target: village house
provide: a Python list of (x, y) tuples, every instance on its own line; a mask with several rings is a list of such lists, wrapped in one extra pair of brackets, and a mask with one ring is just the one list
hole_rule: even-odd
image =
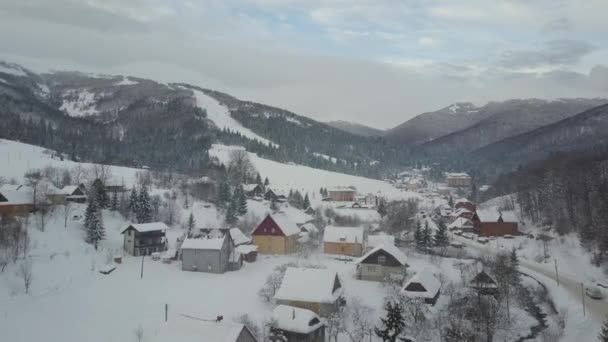
[(355, 202), (356, 190), (354, 187), (339, 186), (328, 189), (328, 196), (329, 200), (334, 201)]
[(264, 194), (264, 199), (269, 201), (282, 202), (286, 202), (288, 197), (284, 195), (281, 191), (277, 190), (270, 189), (268, 188)]
[(467, 188), (471, 186), (472, 182), (472, 178), (466, 173), (447, 173), (445, 174), (446, 180), (446, 182), (449, 187), (462, 188)]
[(315, 313), (309, 310), (285, 305), (279, 305), (273, 310), (272, 317), (274, 324), (271, 328), (274, 331), (280, 331), (287, 341), (292, 342), (325, 342), (325, 325), (319, 316)]
[(213, 342), (258, 342), (255, 336), (245, 325), (232, 322), (225, 321), (219, 318), (215, 320), (205, 320), (177, 315), (172, 315), (168, 322), (156, 326), (154, 332), (147, 335), (146, 341), (157, 342)]
[(406, 276), (407, 258), (404, 253), (392, 244), (384, 244), (378, 245), (356, 261), (357, 269), (357, 279), (363, 280), (382, 281), (387, 278), (394, 279), (402, 279)]
[(450, 230), (459, 230), (463, 232), (474, 232), (474, 225), (472, 221), (463, 217), (459, 217), (449, 224), (448, 224), (447, 228)]
[(457, 210), (463, 208), (468, 210), (472, 212), (475, 212), (477, 208), (475, 204), (465, 198), (461, 198), (454, 201), (454, 209)]
[(258, 184), (245, 184), (244, 186), (243, 184), (243, 189), (247, 197), (254, 198), (260, 197), (260, 198), (264, 195), (264, 191), (262, 186)]
[(496, 296), (498, 293), (498, 289), (497, 282), (483, 270), (475, 276), (471, 281), (469, 286), (478, 292), (483, 295), (489, 295)]
[(235, 245), (230, 233), (230, 228), (202, 228), (190, 233), (188, 237), (182, 242), (181, 247), (182, 270), (215, 273), (224, 273), (230, 270), (237, 270), (242, 266), (240, 253), (235, 250)]
[(120, 195), (127, 192), (129, 190), (123, 185), (105, 185), (104, 188), (106, 192), (110, 197), (111, 198), (114, 194), (119, 195)]
[(253, 230), (252, 234), (253, 244), (258, 246), (258, 252), (261, 254), (289, 254), (295, 252), (297, 240), (299, 236), (300, 230), (296, 224), (291, 219), (284, 215), (269, 215)]
[(471, 219), (475, 227), (474, 232), (481, 236), (494, 236), (515, 235), (519, 235), (518, 226), (519, 219), (516, 214), (512, 211), (482, 210), (477, 210)]
[(403, 295), (413, 298), (418, 298), (423, 299), (426, 304), (434, 305), (439, 297), (441, 284), (440, 282), (431, 271), (425, 268), (414, 275), (403, 287), (400, 292)]
[(327, 226), (324, 231), (323, 241), (325, 254), (331, 254), (353, 256), (361, 256), (364, 250), (363, 246), (365, 241), (364, 238), (364, 231), (363, 227), (345, 227)]
[(316, 213), (315, 209), (311, 208), (313, 207), (309, 207), (303, 212), (306, 214), (312, 216), (314, 216)]
[(161, 252), (167, 249), (167, 241), (165, 235), (165, 231), (169, 228), (162, 222), (152, 222), (154, 223), (131, 224), (120, 233), (123, 234), (123, 249), (129, 254), (136, 256), (149, 255), (156, 252)]
[(459, 218), (470, 219), (472, 219), (475, 213), (465, 208), (459, 208), (451, 213), (449, 216), (450, 222), (452, 222)]
[(234, 242), (236, 251), (243, 257), (243, 261), (250, 262), (255, 262), (257, 258), (257, 246), (251, 244), (251, 238), (247, 236), (238, 228), (230, 228), (230, 234)]
[(439, 205), (435, 208), (435, 213), (442, 218), (449, 218), (450, 214), (454, 211), (453, 210), (448, 204), (444, 203)]
[(278, 305), (288, 305), (310, 310), (321, 316), (326, 317), (337, 311), (342, 302), (341, 297), (343, 295), (344, 289), (336, 271), (325, 269), (299, 268), (289, 267), (286, 271), (280, 287), (274, 297)]
[(217, 197), (217, 182), (208, 176), (204, 176), (192, 182), (192, 190), (193, 195), (202, 200), (209, 201)]
[(15, 216), (25, 216), (34, 210), (33, 192), (28, 189), (24, 189), (20, 190), (0, 190), (0, 215)]
[(81, 203), (85, 203), (87, 201), (86, 188), (83, 184), (77, 185), (72, 185), (64, 186), (61, 190), (64, 195), (67, 202)]
[(394, 245), (395, 243), (395, 238), (393, 235), (383, 234), (376, 234), (374, 235), (369, 235), (367, 236), (366, 251), (367, 252), (373, 249), (378, 246), (385, 244)]

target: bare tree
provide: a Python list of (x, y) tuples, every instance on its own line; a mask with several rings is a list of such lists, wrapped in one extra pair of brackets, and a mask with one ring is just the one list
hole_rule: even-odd
[(64, 228), (68, 229), (67, 228), (67, 224), (69, 217), (73, 211), (73, 203), (69, 201), (66, 201), (63, 205), (64, 224)]
[(37, 206), (37, 198), (38, 198), (37, 194), (39, 185), (43, 178), (43, 177), (42, 173), (38, 170), (30, 170), (25, 173), (24, 177), (26, 181), (26, 184), (32, 188), (33, 190), (33, 205), (35, 209)]
[(248, 154), (245, 150), (237, 149), (230, 152), (229, 158), (228, 169), (230, 173), (233, 183), (237, 184), (244, 183), (249, 180), (255, 177), (257, 172), (250, 160)]
[(47, 221), (47, 216), (51, 213), (52, 209), (48, 199), (49, 192), (49, 188), (50, 184), (46, 182), (42, 182), (37, 185), (38, 189), (35, 193), (34, 197), (35, 199), (35, 203), (38, 203), (35, 214), (35, 221), (37, 226), (40, 231), (44, 231)]
[(88, 182), (90, 177), (90, 173), (89, 169), (84, 168), (81, 164), (76, 164), (70, 171), (70, 177), (72, 182), (77, 185), (83, 184)]
[(26, 294), (28, 294), (32, 283), (33, 277), (32, 271), (33, 265), (31, 260), (27, 258), (23, 260), (23, 261), (19, 266), (18, 273), (19, 277), (23, 280), (25, 291)]
[(107, 165), (100, 164), (96, 164), (92, 166), (91, 174), (93, 175), (93, 179), (100, 179), (103, 185), (104, 184), (105, 185), (110, 179), (112, 175), (111, 170), (111, 168)]
[(134, 331), (134, 333), (138, 342), (142, 342), (143, 340), (144, 334), (144, 330), (140, 323), (137, 328)]
[(372, 309), (362, 303), (361, 299), (357, 297), (353, 297), (347, 301), (348, 305), (344, 309), (344, 315), (343, 331), (349, 338), (353, 342), (362, 342), (371, 336), (374, 326), (373, 322), (370, 319), (372, 313)]

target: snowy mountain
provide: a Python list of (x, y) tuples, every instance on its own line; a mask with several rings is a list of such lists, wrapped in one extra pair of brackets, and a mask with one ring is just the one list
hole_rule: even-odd
[(385, 136), (390, 141), (407, 145), (420, 145), (440, 137), (468, 127), (485, 118), (487, 114), (471, 103), (456, 103), (449, 106), (433, 112), (429, 112), (418, 115), (411, 119), (387, 131)]
[(352, 134), (363, 136), (381, 136), (385, 134), (385, 131), (383, 130), (371, 127), (358, 123), (340, 120), (335, 121), (331, 121), (327, 122), (328, 125)]

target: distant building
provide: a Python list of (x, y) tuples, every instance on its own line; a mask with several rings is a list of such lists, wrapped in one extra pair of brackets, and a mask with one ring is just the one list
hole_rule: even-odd
[(62, 190), (66, 197), (66, 201), (71, 202), (80, 203), (84, 203), (87, 201), (86, 188), (83, 184), (77, 185), (79, 186), (71, 185), (65, 186)]
[(266, 189), (266, 191), (264, 194), (264, 199), (269, 201), (282, 202), (286, 202), (288, 197), (284, 195), (281, 191), (277, 190), (270, 189)]
[(285, 305), (279, 305), (273, 310), (272, 319), (274, 326), (270, 328), (275, 331), (279, 330), (288, 342), (325, 342), (325, 325), (319, 316), (315, 313), (309, 310)]
[(475, 276), (471, 281), (469, 286), (474, 289), (480, 293), (484, 295), (492, 295), (494, 296), (498, 294), (498, 289), (497, 282), (490, 276), (483, 270)]
[(364, 231), (363, 227), (345, 227), (327, 226), (324, 231), (323, 243), (324, 245), (324, 253), (328, 254), (332, 254), (354, 256), (360, 256), (363, 254), (364, 238)]
[(33, 195), (33, 191), (27, 190), (0, 190), (0, 215), (15, 216), (26, 216), (34, 210)]
[(352, 187), (339, 186), (328, 189), (328, 196), (331, 201), (339, 201), (354, 202), (356, 194), (357, 193), (356, 189)]
[(447, 227), (450, 230), (459, 230), (463, 232), (474, 232), (474, 225), (472, 221), (468, 219), (461, 217), (459, 217), (449, 224)]
[(135, 256), (149, 255), (155, 252), (161, 252), (167, 250), (167, 242), (165, 236), (165, 231), (169, 228), (162, 222), (153, 222), (155, 223), (132, 224), (122, 231), (124, 241), (123, 242), (123, 248), (128, 253)]
[(267, 215), (257, 227), (253, 230), (252, 234), (253, 244), (258, 246), (258, 252), (261, 254), (289, 254), (295, 252), (297, 240), (299, 236), (300, 230), (296, 224), (285, 215)]
[(516, 214), (512, 211), (481, 210), (477, 210), (471, 219), (475, 227), (475, 233), (481, 236), (494, 236), (515, 235), (519, 235), (518, 224), (519, 220)]
[(377, 246), (368, 252), (356, 261), (357, 269), (357, 278), (363, 280), (382, 281), (387, 278), (402, 279), (405, 277), (407, 265), (407, 258), (404, 253), (400, 251), (397, 247), (392, 244), (386, 243)]
[(400, 292), (403, 295), (414, 298), (421, 298), (428, 304), (434, 305), (439, 297), (441, 284), (439, 280), (434, 275), (430, 270), (424, 269), (415, 274), (403, 287)]
[(459, 208), (451, 213), (449, 216), (451, 222), (459, 218), (472, 219), (475, 213), (465, 208)]
[(278, 304), (293, 306), (309, 310), (324, 317), (327, 317), (338, 310), (344, 290), (337, 272), (327, 269), (297, 268), (291, 267), (286, 270), (280, 287), (276, 293), (274, 298)]
[(264, 191), (261, 185), (257, 184), (246, 184), (242, 186), (246, 196), (251, 197), (261, 197), (264, 195)]
[(446, 178), (446, 182), (449, 187), (462, 188), (470, 187), (472, 183), (472, 178), (466, 173), (447, 173), (445, 174)]
[(477, 208), (475, 204), (467, 199), (465, 198), (461, 198), (454, 201), (454, 208), (455, 210), (463, 208), (468, 210), (472, 212), (475, 212)]
[(181, 246), (182, 270), (203, 272), (216, 273), (223, 273), (227, 271), (239, 269), (241, 266), (240, 254), (235, 250), (235, 244), (231, 236), (229, 228), (203, 228), (191, 233), (189, 237), (184, 240)]

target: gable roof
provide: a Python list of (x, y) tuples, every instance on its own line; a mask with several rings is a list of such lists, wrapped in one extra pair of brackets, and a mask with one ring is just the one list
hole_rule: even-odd
[(227, 235), (210, 235), (212, 234), (197, 238), (186, 238), (181, 245), (181, 249), (206, 250), (221, 250), (224, 244)]
[(290, 218), (285, 215), (280, 214), (274, 215), (269, 214), (260, 223), (252, 233), (252, 235), (270, 235), (262, 231), (262, 227), (271, 226), (280, 230), (285, 236), (289, 236), (299, 234), (300, 231), (297, 225)]
[(458, 217), (464, 213), (471, 213), (471, 211), (463, 207), (460, 208), (454, 211), (449, 215), (452, 217)]
[(279, 305), (272, 311), (272, 318), (276, 323), (275, 328), (282, 330), (304, 334), (308, 334), (323, 326), (323, 323), (318, 315), (309, 310), (285, 305)]
[(356, 192), (356, 188), (355, 187), (345, 186), (335, 186), (328, 189), (328, 192)]
[(121, 234), (125, 232), (127, 230), (131, 228), (141, 233), (145, 232), (160, 231), (164, 231), (168, 229), (168, 227), (165, 223), (161, 222), (151, 222), (153, 223), (133, 224), (130, 225), (122, 231)]
[(250, 192), (259, 187), (261, 188), (259, 184), (247, 184), (243, 185), (243, 190), (246, 192)]
[[(286, 271), (280, 287), (274, 297), (277, 300), (283, 300), (298, 301), (318, 303), (333, 303), (343, 294), (344, 290), (339, 279), (337, 272), (325, 269), (299, 268), (289, 267)], [(334, 290), (337, 285), (339, 286)]]
[(27, 191), (2, 191), (0, 194), (0, 205), (22, 205), (33, 204), (33, 192)]
[(204, 341), (223, 342), (237, 342), (240, 335), (245, 331), (256, 341), (255, 337), (251, 333), (244, 325), (225, 321), (218, 322), (212, 321), (204, 321), (200, 319), (186, 317), (178, 315), (174, 315), (175, 318), (166, 323), (159, 326), (159, 331), (155, 334), (150, 335), (152, 342), (200, 342)]
[(251, 242), (251, 239), (244, 234), (239, 228), (231, 228), (230, 230), (230, 234), (236, 246), (249, 243)]
[(300, 230), (303, 231), (305, 231), (309, 233), (319, 233), (319, 230), (314, 224), (310, 223), (303, 224), (305, 225), (300, 226)]
[(368, 235), (367, 240), (367, 246), (368, 248), (372, 248), (383, 245), (384, 244), (394, 245), (395, 241), (395, 237), (391, 235), (383, 234), (376, 234), (374, 235)]
[(480, 285), (483, 287), (496, 287), (497, 285), (496, 281), (484, 271), (483, 270), (475, 276), (471, 281), (471, 286), (476, 286)]
[(365, 263), (366, 259), (374, 254), (379, 251), (382, 250), (391, 255), (402, 265), (405, 266), (407, 265), (407, 256), (400, 250), (392, 244), (382, 244), (377, 246), (361, 257), (354, 262), (357, 264)]
[(457, 229), (467, 226), (472, 226), (473, 224), (471, 221), (471, 220), (461, 217), (459, 217), (457, 218), (446, 227), (449, 229)]
[[(403, 287), (400, 292), (401, 293), (410, 297), (425, 298), (434, 298), (440, 289), (441, 285), (439, 281), (430, 270), (425, 268), (412, 277)], [(414, 291), (409, 289), (411, 285), (416, 285), (414, 284), (418, 284), (422, 287), (422, 291)]]
[(4, 185), (0, 186), (0, 192), (9, 191), (26, 191), (33, 192), (33, 188), (30, 187), (25, 185), (17, 184), (2, 184)]
[(344, 227), (328, 226), (325, 228), (323, 240), (324, 242), (343, 243), (357, 243), (362, 244), (364, 239), (364, 231), (363, 227)]

